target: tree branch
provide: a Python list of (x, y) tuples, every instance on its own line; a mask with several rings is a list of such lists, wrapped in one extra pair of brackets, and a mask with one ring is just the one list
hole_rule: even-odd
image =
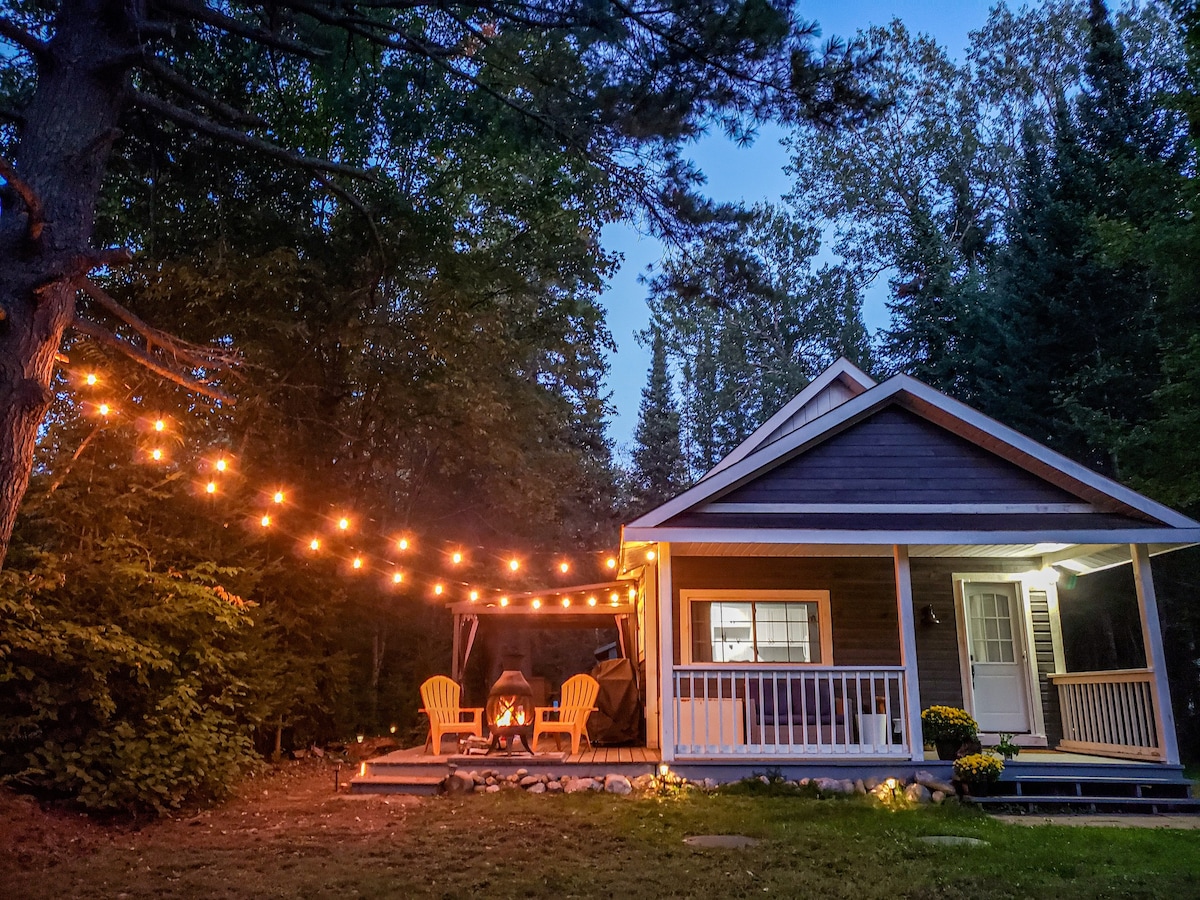
[(174, 370), (163, 364), (148, 352), (119, 338), (101, 325), (76, 316), (72, 323), (75, 330), (102, 345), (123, 354), (152, 372), (172, 382), (222, 403), (235, 404), (235, 398), (215, 387), (188, 374)]
[(132, 97), (134, 104), (179, 124), (217, 139), (260, 152), (269, 157), (299, 168), (333, 173), (370, 181), (376, 180), (376, 176), (365, 170), (313, 157), (304, 156), (236, 129), (220, 125), (198, 114), (185, 110), (154, 96), (135, 91)]
[(46, 44), (32, 35), (23, 27), (5, 17), (0, 17), (0, 38), (18, 46), (28, 52), (39, 61), (45, 58), (48, 52)]
[(359, 213), (365, 220), (371, 233), (374, 242), (380, 254), (380, 261), (382, 265), (385, 255), (385, 250), (383, 242), (374, 218), (364, 204), (355, 195), (339, 186), (323, 173), (316, 173), (314, 177), (316, 181), (326, 188), (329, 193), (342, 200)]
[(237, 364), (237, 356), (232, 353), (188, 342), (147, 323), (115, 299), (94, 282), (85, 278), (80, 281), (79, 286), (89, 298), (110, 314), (136, 331), (146, 342), (148, 352), (155, 347), (170, 355), (173, 361), (197, 368), (229, 368)]
[(316, 60), (325, 57), (329, 53), (282, 36), (274, 32), (252, 26), (212, 9), (201, 3), (187, 2), (187, 0), (157, 0), (160, 6), (174, 11), (232, 35), (242, 37), (264, 46), (276, 49), (305, 58)]
[(204, 90), (198, 87), (186, 78), (173, 70), (158, 57), (145, 57), (137, 62), (136, 65), (182, 95), (209, 109), (226, 120), (247, 127), (265, 127), (267, 123), (260, 117), (247, 113), (228, 104)]
[(26, 208), (28, 220), (27, 225), (27, 231), (30, 240), (36, 244), (40, 241), (45, 224), (43, 208), (40, 200), (33, 188), (17, 175), (11, 163), (0, 157), (0, 177), (4, 178), (8, 186), (20, 197)]

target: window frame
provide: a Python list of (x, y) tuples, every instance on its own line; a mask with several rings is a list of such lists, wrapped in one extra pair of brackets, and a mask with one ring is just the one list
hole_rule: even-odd
[[(833, 639), (829, 592), (824, 590), (784, 590), (680, 589), (680, 631), (682, 664), (706, 667), (741, 668), (817, 668), (833, 666)], [(765, 602), (800, 602), (817, 604), (819, 639), (822, 662), (695, 662), (693, 658), (692, 623), (692, 603), (713, 601), (754, 603)]]

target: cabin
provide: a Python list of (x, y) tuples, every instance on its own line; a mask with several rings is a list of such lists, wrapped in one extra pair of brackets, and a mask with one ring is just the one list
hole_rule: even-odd
[[(878, 383), (843, 358), (833, 365), (689, 489), (624, 526), (613, 581), (551, 590), (546, 599), (454, 600), (453, 681), (463, 684), (482, 620), (612, 628), (617, 638), (608, 648), (633, 662), (634, 712), (644, 739), (636, 746), (593, 746), (580, 752), (487, 758), (404, 750), (364, 765), (354, 790), (410, 790), (413, 778), (439, 785), (447, 766), (638, 774), (665, 766), (687, 777), (727, 781), (771, 770), (791, 777), (880, 778), (926, 770), (948, 780), (951, 766), (926, 749), (920, 712), (933, 704), (965, 708), (978, 721), (985, 747), (1007, 739), (1025, 749), (1004, 774), (1008, 791), (1029, 801), (1102, 805), (1180, 809), (1191, 803), (1179, 759), (1151, 563), (1163, 553), (1200, 543), (1200, 524), (1084, 467), (904, 374)], [(1123, 654), (1098, 654), (1088, 624), (1110, 600), (1125, 613)], [(545, 687), (526, 658), (532, 704)]]
[[(925, 762), (920, 712), (933, 704), (965, 708), (978, 721), (985, 746), (1008, 734), (1020, 746), (1057, 752), (1060, 759), (1113, 759), (1176, 766), (1179, 760), (1152, 573), (1153, 557), (1200, 541), (1200, 524), (1086, 468), (906, 375), (877, 383), (845, 359), (839, 360), (688, 490), (623, 527), (619, 573), (635, 585), (639, 659), (644, 663), (647, 743), (668, 764), (772, 763), (801, 771), (804, 764)], [(1110, 570), (1129, 581), (1140, 631), (1139, 665), (1108, 671), (1074, 671), (1068, 662), (1079, 656), (1063, 629), (1059, 594), (1095, 573)]]

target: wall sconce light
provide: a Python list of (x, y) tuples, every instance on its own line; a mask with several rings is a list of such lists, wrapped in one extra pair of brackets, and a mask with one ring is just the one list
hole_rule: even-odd
[(925, 626), (935, 626), (941, 624), (937, 616), (933, 604), (928, 604), (922, 608), (921, 615), (921, 623)]

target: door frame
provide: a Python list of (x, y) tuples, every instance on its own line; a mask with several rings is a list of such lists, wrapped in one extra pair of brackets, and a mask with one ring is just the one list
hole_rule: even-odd
[[(966, 583), (998, 583), (1015, 585), (1016, 601), (1020, 608), (1019, 613), (1012, 618), (1019, 635), (1014, 634), (1014, 643), (1020, 650), (1024, 664), (1022, 668), (1027, 707), (1029, 711), (1029, 731), (1027, 736), (1043, 745), (1046, 741), (1045, 715), (1040, 695), (1036, 653), (1034, 643), (1032, 614), (1028, 594), (1031, 581), (1037, 581), (1037, 588), (1041, 590), (1046, 579), (1039, 573), (977, 573), (953, 573), (960, 675), (964, 708), (970, 715), (975, 716), (974, 691), (971, 670), (965, 587)], [(1052, 593), (1054, 585), (1049, 584), (1043, 588)]]

